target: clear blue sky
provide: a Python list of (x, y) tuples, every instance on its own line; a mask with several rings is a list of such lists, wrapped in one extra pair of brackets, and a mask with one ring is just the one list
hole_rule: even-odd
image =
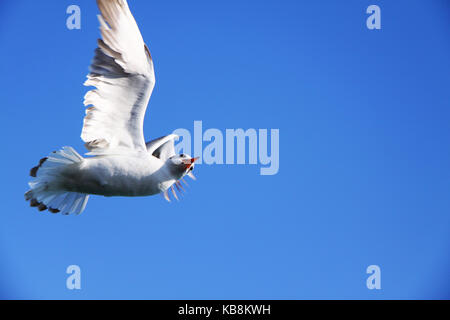
[[(276, 176), (260, 176), (258, 165), (200, 165), (195, 168), (198, 178), (182, 201), (168, 204), (159, 196), (135, 199), (91, 197), (85, 212), (79, 216), (52, 215), (29, 208), (22, 195), (27, 189), (29, 169), (50, 152), (67, 144), (84, 154), (80, 133), (84, 109), (81, 101), (87, 88), (82, 86), (99, 35), (95, 1), (1, 1), (0, 8), (1, 77), (2, 125), (0, 244), (0, 298), (117, 299), (290, 299), (331, 298), (344, 299), (449, 298), (450, 206), (450, 89), (450, 6), (448, 1), (366, 1), (362, 0), (342, 1), (128, 1), (155, 61), (157, 83), (146, 118), (145, 133), (148, 139), (171, 133), (176, 128), (192, 129), (194, 120), (202, 120), (204, 128), (278, 128), (280, 132), (280, 170)], [(381, 6), (382, 30), (367, 30), (365, 9), (372, 3)], [(82, 290), (66, 290), (66, 267), (73, 264), (81, 266)], [(82, 12), (82, 30), (66, 29), (66, 7), (78, 3)], [(373, 264), (381, 266), (381, 291), (366, 289), (366, 267)]]

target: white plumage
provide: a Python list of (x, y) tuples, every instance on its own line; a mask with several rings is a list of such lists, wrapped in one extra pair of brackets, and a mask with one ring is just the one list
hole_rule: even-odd
[(100, 11), (99, 19), (102, 38), (98, 40), (98, 44), (85, 85), (96, 87), (85, 94), (84, 104), (87, 108), (81, 135), (87, 149), (92, 157), (82, 158), (72, 147), (65, 147), (43, 159), (29, 172), (33, 179), (29, 184), (31, 189), (24, 196), (32, 205), (42, 211), (47, 209), (53, 213), (60, 212), (64, 214), (81, 213), (84, 209), (90, 194), (109, 196), (144, 196), (162, 193), (166, 199), (170, 201), (168, 189), (172, 190), (173, 196), (178, 199), (174, 186), (181, 192), (183, 188), (179, 181), (186, 175), (193, 177), (192, 172), (195, 159), (187, 155), (174, 155), (174, 141), (178, 137), (172, 134), (146, 143), (143, 132), (144, 115), (155, 83), (155, 78), (152, 58), (125, 0), (96, 0)]

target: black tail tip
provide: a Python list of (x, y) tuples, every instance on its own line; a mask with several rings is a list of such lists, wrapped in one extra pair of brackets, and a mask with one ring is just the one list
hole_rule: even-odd
[(36, 177), (37, 175), (38, 170), (48, 158), (46, 157), (40, 160), (38, 165), (34, 167), (30, 170), (30, 176), (32, 177)]
[(36, 200), (38, 199), (33, 198), (29, 198), (29, 197), (31, 194), (31, 192), (27, 192), (26, 195), (26, 201), (30, 201), (30, 205), (31, 207), (35, 207), (41, 212), (47, 210), (50, 212), (55, 214), (60, 212), (60, 210), (55, 208), (49, 207), (43, 203), (42, 203)]
[(38, 207), (40, 204), (37, 200), (33, 198), (33, 199), (30, 200), (30, 207)]

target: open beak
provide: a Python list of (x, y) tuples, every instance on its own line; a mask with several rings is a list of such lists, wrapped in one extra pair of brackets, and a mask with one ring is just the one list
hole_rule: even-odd
[(185, 169), (189, 169), (192, 165), (193, 163), (199, 159), (199, 157), (195, 157), (197, 158), (186, 159), (188, 160), (183, 160), (184, 166), (185, 164)]

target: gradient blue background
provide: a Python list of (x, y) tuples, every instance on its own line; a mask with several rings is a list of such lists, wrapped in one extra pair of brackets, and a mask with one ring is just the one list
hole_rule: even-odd
[[(450, 190), (450, 108), (450, 5), (448, 1), (360, 1), (130, 1), (130, 5), (155, 61), (157, 83), (146, 118), (145, 129), (146, 138), (162, 136), (177, 128), (193, 129), (193, 120), (203, 120), (203, 128), (280, 128), (280, 172), (274, 176), (259, 176), (259, 165), (199, 165), (188, 195), (178, 203), (166, 203), (160, 196), (134, 199), (91, 197), (86, 210), (81, 216), (52, 215), (29, 208), (22, 195), (27, 189), (29, 169), (52, 150), (68, 144), (85, 153), (79, 137), (84, 110), (81, 99), (88, 88), (82, 87), (98, 36), (95, 1), (2, 1), (0, 5), (0, 100), (2, 104), (1, 210), (0, 219), (0, 298), (41, 299), (117, 298), (148, 299), (410, 299), (450, 298), (449, 256)], [(66, 30), (66, 7), (77, 3), (82, 9), (82, 30)], [(82, 290), (66, 290), (66, 268), (75, 263), (82, 269)], [(377, 3), (382, 9), (382, 30), (366, 29), (366, 7)], [(381, 291), (366, 289), (366, 268), (373, 263), (382, 267)]]

